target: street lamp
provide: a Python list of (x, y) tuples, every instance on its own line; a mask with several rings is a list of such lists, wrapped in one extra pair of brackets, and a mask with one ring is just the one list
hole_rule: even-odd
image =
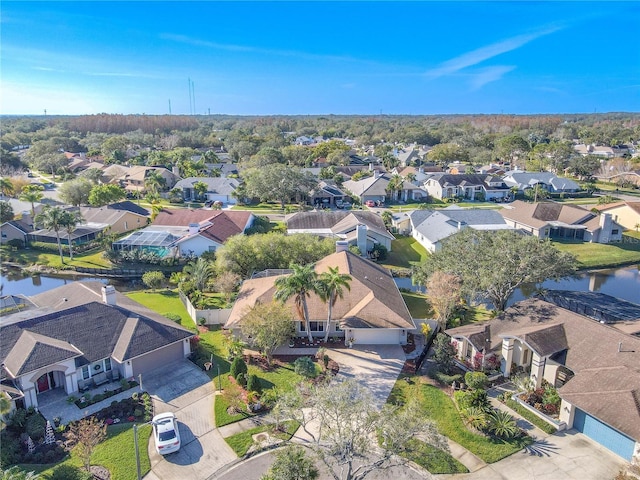
[[(141, 471), (140, 458), (138, 446), (138, 426), (134, 423), (133, 427), (134, 439), (134, 444), (136, 460), (137, 476), (137, 480), (142, 480)], [(150, 422), (146, 422), (140, 425), (145, 425), (154, 423), (151, 420)]]

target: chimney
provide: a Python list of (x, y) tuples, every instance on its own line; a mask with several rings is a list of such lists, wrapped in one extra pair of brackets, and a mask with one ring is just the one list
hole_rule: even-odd
[(418, 169), (418, 173), (423, 174), (424, 174), (424, 167), (422, 166), (421, 165)]
[(381, 172), (378, 170), (374, 170), (374, 178), (376, 178), (376, 179), (380, 177), (381, 176)]
[(369, 163), (369, 171), (373, 171), (373, 163)]
[(111, 285), (103, 285), (102, 288), (102, 299), (105, 304), (115, 306), (117, 303), (116, 296), (116, 292), (115, 288)]
[(188, 231), (189, 235), (192, 235), (197, 234), (200, 228), (200, 225), (197, 223), (190, 223), (188, 227), (189, 230)]
[(341, 241), (336, 241), (336, 253), (344, 251), (348, 251), (348, 241), (340, 240)]
[(34, 228), (33, 220), (31, 216), (31, 212), (27, 210), (25, 210), (24, 212), (23, 210), (21, 217), (21, 221), (32, 228)]
[(598, 238), (596, 241), (599, 243), (609, 243), (611, 240), (611, 236), (613, 227), (612, 214), (608, 213), (601, 213), (599, 217), (599, 222), (600, 230)]
[(360, 251), (362, 256), (366, 258), (367, 256), (367, 226), (363, 224), (357, 224), (357, 246)]
[(178, 166), (177, 165), (173, 165), (175, 166), (172, 166), (172, 173), (177, 176), (180, 177), (180, 171)]

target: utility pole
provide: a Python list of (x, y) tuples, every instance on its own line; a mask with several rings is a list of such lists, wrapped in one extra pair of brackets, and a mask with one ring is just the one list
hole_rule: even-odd
[(171, 109), (171, 101), (169, 98), (168, 102), (169, 108), (169, 115), (171, 115), (172, 114)]

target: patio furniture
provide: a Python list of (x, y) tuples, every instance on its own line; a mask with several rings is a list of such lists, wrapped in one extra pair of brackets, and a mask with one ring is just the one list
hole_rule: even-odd
[(93, 376), (92, 378), (94, 382), (95, 386), (98, 386), (109, 382), (109, 378), (108, 380), (107, 375), (104, 371)]

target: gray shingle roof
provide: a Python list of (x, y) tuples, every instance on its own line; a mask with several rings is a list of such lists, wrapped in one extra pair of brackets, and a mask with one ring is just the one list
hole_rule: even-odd
[(231, 195), (236, 189), (240, 183), (237, 179), (222, 177), (190, 177), (179, 181), (175, 184), (174, 188), (193, 188), (194, 183), (201, 182), (207, 184), (207, 192), (223, 195)]
[[(5, 325), (0, 326), (0, 360), (4, 363), (8, 361), (11, 365), (7, 364), (11, 374), (17, 375), (41, 368), (61, 360), (81, 356), (80, 364), (95, 361), (112, 356), (119, 361), (130, 359), (192, 336), (191, 332), (168, 321), (162, 322), (132, 312), (125, 308), (93, 301), (85, 304)], [(130, 330), (131, 318), (136, 318), (135, 325)]]

